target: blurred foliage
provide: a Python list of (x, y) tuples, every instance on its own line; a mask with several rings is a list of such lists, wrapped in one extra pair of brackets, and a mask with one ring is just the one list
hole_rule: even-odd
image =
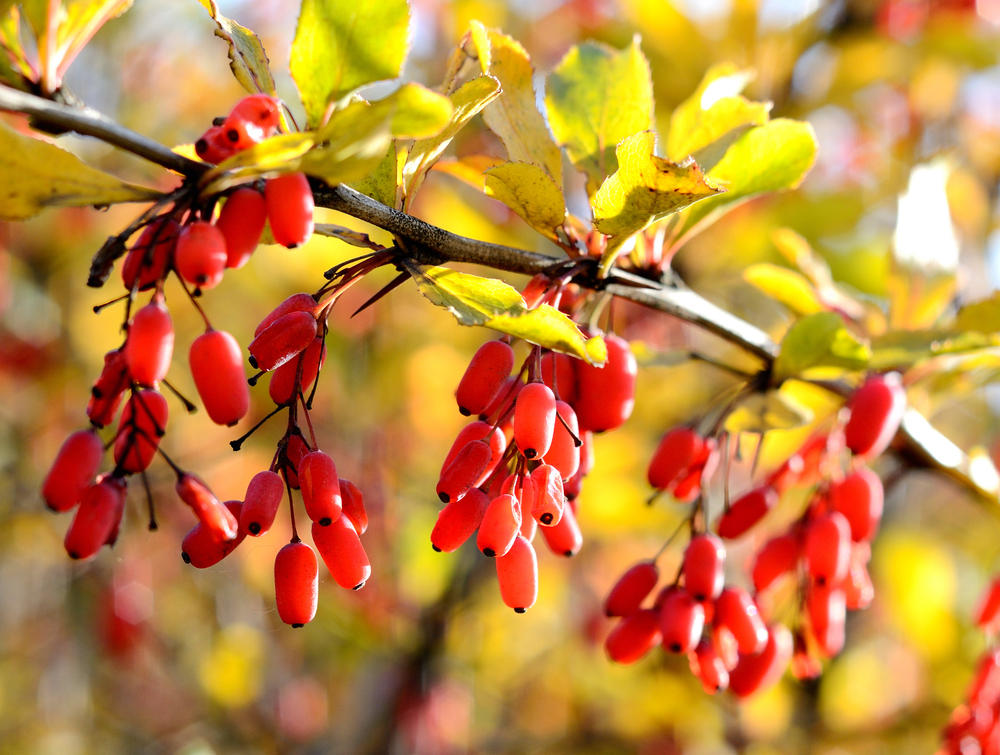
[[(623, 569), (655, 552), (685, 512), (669, 501), (646, 507), (645, 463), (664, 428), (708, 414), (728, 383), (712, 365), (656, 358), (673, 350), (696, 350), (738, 365), (744, 357), (709, 335), (632, 305), (615, 306), (615, 324), (652, 363), (640, 372), (636, 413), (624, 429), (596, 440), (597, 464), (581, 495), (582, 552), (570, 562), (542, 555), (539, 603), (523, 617), (511, 614), (465, 548), (459, 558), (437, 555), (428, 546), (438, 466), (461, 423), (451, 394), (483, 331), (461, 328), (407, 285), (353, 319), (347, 314), (389, 280), (366, 280), (351, 290), (331, 322), (328, 362), (317, 397), (316, 432), (343, 472), (365, 490), (373, 524), (366, 539), (375, 572), (366, 590), (346, 594), (323, 581), (318, 619), (303, 631), (282, 626), (273, 609), (272, 560), (288, 529), (246, 543), (227, 561), (203, 573), (184, 566), (177, 547), (190, 522), (174, 501), (170, 472), (153, 467), (161, 530), (147, 533), (143, 496), (132, 492), (122, 541), (88, 564), (69, 563), (60, 543), (65, 522), (43, 511), (38, 484), (64, 435), (81, 425), (89, 383), (116, 337), (114, 315), (90, 310), (110, 294), (84, 288), (90, 256), (133, 212), (118, 205), (106, 211), (52, 210), (24, 224), (3, 226), (0, 251), (0, 406), (0, 752), (644, 752), (928, 752), (966, 684), (983, 641), (968, 619), (980, 589), (999, 562), (996, 513), (932, 474), (884, 466), (895, 477), (874, 551), (875, 604), (849, 621), (847, 649), (814, 684), (783, 683), (746, 704), (704, 696), (682, 659), (651, 658), (634, 667), (614, 667), (603, 657), (600, 599)], [(771, 117), (808, 120), (819, 138), (818, 161), (799, 191), (750, 201), (684, 245), (673, 264), (696, 289), (781, 338), (797, 313), (829, 302), (907, 355), (910, 400), (962, 448), (987, 447), (998, 433), (997, 354), (933, 354), (936, 369), (919, 368), (928, 355), (898, 334), (951, 316), (958, 304), (984, 299), (1000, 282), (1000, 2), (950, 0), (798, 2), (783, 0), (588, 0), (516, 2), (414, 0), (407, 80), (438, 82), (449, 51), (475, 18), (520, 40), (539, 71), (551, 72), (574, 43), (592, 39), (625, 50), (637, 35), (649, 63), (659, 133), (668, 134), (671, 115), (719, 60), (756, 73), (744, 90), (749, 100), (772, 102)], [(165, 144), (189, 144), (242, 90), (227, 70), (227, 45), (199, 3), (140, 2), (104, 27), (66, 73), (65, 84), (84, 101)], [(245, 342), (256, 321), (291, 291), (316, 289), (321, 271), (357, 252), (340, 240), (317, 237), (300, 251), (268, 246), (203, 301), (214, 322)], [(513, 211), (436, 170), (411, 205), (413, 213), (465, 236), (534, 248), (544, 243)], [(269, 429), (237, 455), (228, 448), (233, 434), (177, 410), (165, 446), (175, 457), (192, 460), (222, 499), (240, 497), (247, 479), (269, 463)], [(914, 191), (913, 168), (938, 158), (953, 231), (925, 259), (909, 256), (898, 195)], [(297, 2), (218, 2), (221, 12), (258, 32), (270, 55), (278, 92), (295, 98), (287, 67)], [(157, 175), (150, 167), (90, 140), (66, 136), (59, 141), (104, 170), (147, 186)], [(795, 517), (802, 501), (786, 501), (729, 558), (735, 578), (766, 533)], [(451, 147), (455, 157), (503, 153), (477, 116)], [(808, 426), (770, 432), (759, 463), (771, 467), (810, 434)], [(797, 384), (787, 390), (820, 421), (837, 408), (828, 395)], [(196, 313), (179, 307), (174, 314), (180, 353), (201, 328)], [(571, 211), (587, 216), (587, 192), (567, 174), (563, 189)], [(388, 238), (348, 218), (325, 210), (318, 219)], [(962, 330), (995, 313), (991, 308), (958, 316)], [(178, 364), (169, 377), (191, 395), (192, 380)], [(736, 488), (749, 480), (749, 462), (731, 471)], [(263, 415), (269, 403), (258, 388), (252, 413)], [(787, 292), (780, 302), (760, 292), (770, 286)], [(676, 547), (664, 557), (670, 569), (681, 557)], [(830, 345), (851, 341), (842, 327)]]

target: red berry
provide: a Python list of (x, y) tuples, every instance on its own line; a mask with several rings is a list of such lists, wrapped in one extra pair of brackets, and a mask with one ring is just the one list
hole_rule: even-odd
[(125, 472), (136, 473), (146, 469), (150, 464), (165, 430), (168, 417), (167, 403), (163, 396), (154, 389), (135, 391), (125, 406), (120, 419), (114, 445), (114, 458), (117, 465)]
[(559, 470), (561, 478), (565, 481), (571, 479), (576, 473), (580, 465), (580, 447), (576, 444), (580, 437), (578, 422), (575, 413), (570, 405), (563, 401), (556, 401), (557, 418), (555, 423), (552, 441), (548, 451), (543, 457), (543, 461)]
[(485, 410), (501, 389), (513, 366), (514, 354), (509, 344), (499, 340), (492, 340), (482, 345), (472, 358), (456, 390), (456, 399), (460, 412), (464, 415), (479, 414)]
[(713, 600), (721, 593), (724, 582), (725, 547), (719, 538), (709, 533), (694, 536), (685, 551), (682, 568), (685, 589), (698, 603)]
[(548, 351), (541, 356), (541, 380), (550, 388), (561, 401), (571, 404), (577, 399), (576, 372), (575, 359), (564, 354)]
[(809, 586), (806, 596), (806, 608), (809, 619), (809, 628), (817, 647), (824, 656), (831, 657), (839, 653), (843, 647), (845, 638), (846, 605), (844, 592), (838, 587), (813, 583)]
[(791, 659), (793, 648), (791, 633), (784, 625), (776, 624), (765, 629), (766, 639), (760, 652), (756, 654), (743, 654), (735, 668), (731, 671), (729, 688), (737, 697), (744, 698), (764, 689), (778, 681)]
[(339, 480), (334, 460), (323, 451), (317, 450), (304, 455), (297, 467), (303, 501), (307, 515), (313, 521), (325, 527), (341, 516), (342, 506)]
[(296, 541), (285, 545), (277, 554), (274, 565), (275, 593), (278, 612), (282, 621), (294, 627), (300, 627), (312, 620), (315, 616), (318, 599), (318, 562), (314, 550), (304, 543)]
[(237, 113), (227, 117), (223, 123), (222, 127), (225, 138), (236, 151), (242, 151), (259, 143), (267, 137), (266, 132), (260, 126)]
[(729, 684), (729, 672), (723, 660), (718, 654), (714, 645), (709, 639), (703, 639), (698, 644), (691, 656), (691, 664), (692, 670), (702, 683), (703, 689), (709, 694), (714, 694), (727, 688)]
[(529, 459), (545, 456), (551, 444), (556, 422), (556, 401), (551, 389), (542, 383), (528, 383), (517, 395), (513, 417), (514, 437), (522, 454)]
[(288, 297), (262, 319), (255, 329), (254, 335), (258, 336), (280, 318), (292, 312), (309, 312), (316, 316), (318, 303), (314, 297), (307, 293), (297, 293)]
[(492, 452), (490, 444), (483, 440), (473, 440), (465, 445), (443, 471), (439, 479), (436, 490), (441, 501), (445, 503), (462, 497), (470, 489), (476, 486), (478, 481), (488, 468), (492, 457)]
[(121, 268), (122, 279), (126, 289), (146, 290), (164, 277), (171, 264), (180, 228), (177, 222), (170, 218), (160, 217), (153, 221), (145, 227), (134, 245), (125, 257)]
[[(236, 538), (232, 540), (219, 542), (208, 528), (199, 523), (187, 533), (182, 542), (181, 551), (182, 559), (187, 563), (197, 568), (202, 569), (215, 565), (231, 553), (243, 540), (247, 531), (240, 526)], [(241, 517), (243, 505), (240, 501), (227, 501), (224, 505), (237, 521), (241, 521)]]
[(490, 502), (485, 493), (474, 487), (463, 497), (448, 504), (440, 511), (430, 536), (432, 547), (439, 552), (452, 552), (458, 549), (479, 527), (486, 509)]
[(650, 485), (657, 490), (669, 490), (685, 476), (701, 455), (704, 447), (704, 441), (700, 435), (689, 427), (676, 427), (666, 432), (661, 439), (648, 466), (647, 477)]
[(499, 557), (504, 555), (509, 551), (518, 535), (521, 525), (521, 508), (517, 498), (510, 494), (501, 494), (490, 501), (484, 512), (477, 536), (477, 546), (487, 557)]
[(203, 481), (193, 475), (185, 473), (179, 476), (175, 486), (178, 497), (192, 509), (202, 526), (208, 531), (209, 535), (221, 543), (234, 540), (237, 536), (239, 528), (238, 521), (227, 507), (220, 502)]
[(995, 577), (982, 596), (974, 614), (974, 619), (976, 626), (985, 631), (995, 631), (1000, 617), (1000, 577)]
[(639, 610), (642, 602), (654, 588), (659, 578), (659, 571), (654, 561), (644, 561), (636, 564), (628, 569), (618, 580), (608, 594), (604, 602), (604, 611), (606, 616), (628, 616)]
[(69, 556), (74, 559), (84, 559), (95, 555), (102, 545), (113, 543), (124, 511), (125, 491), (125, 484), (122, 479), (105, 475), (84, 489), (80, 498), (80, 502), (70, 526), (65, 535), (64, 546)]
[(48, 507), (55, 511), (66, 511), (77, 504), (83, 491), (93, 480), (99, 468), (103, 453), (103, 443), (98, 435), (92, 430), (80, 430), (71, 434), (62, 444), (42, 485), (42, 495)]
[[(529, 508), (531, 517), (544, 526), (552, 526), (558, 523), (561, 517), (565, 502), (565, 498), (561, 474), (556, 468), (547, 464), (542, 464), (530, 474), (534, 489), (534, 497)], [(522, 499), (523, 506), (527, 506), (526, 502)]]
[(768, 540), (761, 548), (756, 555), (752, 569), (752, 578), (755, 589), (758, 593), (765, 590), (784, 574), (791, 572), (796, 568), (800, 554), (800, 546), (798, 537), (794, 534), (788, 533)]
[(768, 485), (755, 488), (739, 497), (731, 503), (729, 509), (722, 514), (715, 528), (720, 536), (727, 539), (734, 539), (740, 537), (761, 520), (778, 502), (779, 497), (776, 491)]
[(517, 613), (523, 613), (534, 604), (537, 597), (538, 577), (536, 552), (530, 542), (522, 536), (517, 536), (507, 551), (496, 558), (496, 569), (502, 600)]
[(179, 275), (187, 282), (205, 289), (215, 287), (221, 280), (227, 263), (227, 255), (224, 236), (216, 227), (205, 221), (196, 221), (186, 225), (180, 230), (175, 251), (175, 267)]
[(224, 331), (208, 330), (192, 342), (189, 352), (190, 368), (200, 397), (211, 420), (218, 425), (232, 426), (245, 416), (249, 408), (250, 398), (239, 345), (233, 336)]
[(347, 517), (342, 515), (329, 526), (322, 526), (314, 522), (312, 526), (313, 541), (323, 560), (334, 579), (343, 588), (357, 590), (364, 586), (371, 574), (370, 563), (356, 530)]
[(491, 455), (487, 467), (476, 481), (475, 486), (481, 485), (494, 470), (501, 460), (506, 449), (507, 440), (502, 431), (483, 421), (475, 421), (466, 426), (460, 431), (446, 456), (441, 468), (441, 476), (466, 445), (474, 440), (485, 440), (490, 446)]
[(605, 650), (612, 661), (623, 664), (633, 663), (641, 659), (654, 647), (662, 641), (660, 626), (659, 611), (652, 609), (636, 610), (624, 616), (615, 626), (605, 640)]
[(256, 474), (251, 480), (248, 485), (240, 515), (240, 530), (254, 536), (262, 535), (268, 531), (272, 525), (284, 494), (284, 486), (280, 477), (276, 472), (265, 470)]
[(831, 508), (843, 514), (850, 526), (851, 538), (855, 541), (870, 540), (874, 535), (882, 515), (884, 499), (884, 492), (881, 480), (877, 474), (869, 468), (862, 466), (841, 480), (830, 484), (828, 495)]
[(313, 195), (305, 174), (301, 173), (289, 173), (267, 180), (265, 186), (265, 197), (269, 224), (276, 243), (291, 248), (304, 244), (312, 235), (314, 223), (313, 217), (314, 203)]
[(241, 188), (233, 192), (226, 201), (216, 222), (216, 226), (224, 238), (227, 257), (226, 266), (230, 268), (240, 268), (247, 262), (259, 243), (261, 235), (267, 219), (266, 204), (263, 196), (257, 189)]
[(233, 144), (226, 138), (224, 128), (217, 126), (212, 126), (194, 143), (195, 151), (199, 158), (209, 163), (218, 164), (234, 154), (236, 150)]
[(325, 360), (326, 355), (325, 340), (319, 332), (316, 337), (301, 354), (278, 367), (272, 373), (269, 388), (269, 395), (276, 405), (287, 405), (296, 400), (301, 392), (307, 396)]
[(808, 524), (805, 531), (805, 540), (803, 550), (807, 571), (814, 581), (821, 584), (838, 584), (846, 575), (849, 567), (850, 547), (850, 526), (846, 518), (838, 512), (834, 511), (818, 517)]
[(702, 634), (705, 621), (705, 607), (686, 592), (681, 590), (674, 590), (666, 596), (659, 610), (662, 642), (665, 649), (674, 653), (685, 653), (694, 649)]
[(101, 374), (92, 386), (91, 395), (86, 411), (91, 423), (99, 427), (103, 427), (109, 424), (114, 419), (114, 415), (121, 397), (129, 383), (128, 369), (123, 350), (119, 349), (108, 352), (104, 358), (104, 364)]
[(280, 109), (278, 100), (274, 97), (259, 93), (243, 97), (232, 109), (230, 115), (242, 118), (254, 124), (269, 135), (280, 126)]
[(365, 508), (363, 495), (360, 489), (352, 482), (340, 477), (340, 486), (342, 505), (342, 512), (350, 521), (359, 535), (363, 535), (368, 530), (368, 516)]
[(604, 340), (607, 346), (608, 358), (601, 368), (582, 362), (577, 362), (577, 397), (574, 406), (581, 427), (597, 432), (615, 429), (628, 420), (634, 406), (634, 395), (637, 364), (627, 342), (613, 334), (604, 334)]
[(169, 313), (164, 305), (162, 296), (158, 293), (149, 303), (137, 311), (130, 324), (127, 338), (124, 348), (124, 354), (130, 376), (140, 384), (153, 386), (165, 377), (170, 365), (174, 343), (174, 331)]
[(741, 654), (753, 654), (761, 651), (767, 640), (767, 628), (759, 614), (756, 604), (751, 596), (743, 588), (733, 587), (726, 587), (715, 602), (715, 615), (713, 620), (716, 625), (726, 627), (733, 634)]
[(287, 438), (287, 442), (283, 451), (283, 459), (284, 463), (281, 469), (285, 476), (289, 486), (294, 489), (299, 489), (299, 480), (297, 472), (298, 466), (304, 456), (310, 450), (300, 434), (294, 433)]
[(881, 454), (887, 447), (896, 433), (906, 408), (906, 394), (897, 373), (870, 376), (855, 392), (845, 404), (850, 415), (844, 427), (844, 435), (847, 447), (857, 456), (870, 459)]
[(279, 317), (259, 333), (250, 344), (248, 348), (253, 366), (264, 371), (271, 371), (291, 360), (307, 348), (317, 336), (317, 321), (312, 313), (303, 311), (293, 311)]
[(498, 419), (501, 412), (505, 413), (508, 407), (512, 406), (516, 400), (517, 395), (524, 385), (518, 376), (512, 375), (504, 379), (495, 395), (487, 406), (479, 415), (481, 420), (489, 419), (494, 420)]
[(572, 506), (568, 505), (563, 508), (562, 516), (556, 525), (542, 528), (541, 531), (546, 542), (551, 551), (557, 555), (571, 557), (578, 553), (583, 544), (583, 538)]

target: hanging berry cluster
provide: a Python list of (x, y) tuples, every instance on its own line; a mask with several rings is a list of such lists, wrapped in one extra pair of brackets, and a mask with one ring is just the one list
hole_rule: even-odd
[[(434, 550), (452, 552), (475, 533), (478, 550), (495, 561), (501, 596), (505, 604), (521, 614), (536, 601), (538, 584), (537, 560), (533, 542), (539, 528), (551, 552), (568, 557), (575, 555), (583, 544), (575, 510), (583, 479), (593, 467), (592, 433), (615, 429), (627, 420), (633, 409), (637, 364), (627, 342), (611, 333), (604, 334), (608, 360), (599, 368), (572, 357), (533, 345), (518, 371), (512, 375), (516, 357), (509, 338), (487, 342), (475, 353), (455, 392), (460, 413), (479, 417), (460, 431), (442, 465), (436, 492), (445, 506), (440, 512), (430, 538)], [(523, 296), (530, 307), (545, 303), (573, 310), (562, 284), (539, 275), (528, 284)]]
[[(882, 515), (883, 491), (880, 479), (866, 464), (886, 450), (902, 419), (906, 396), (896, 374), (870, 376), (851, 396), (834, 428), (811, 439), (755, 487), (727, 503), (711, 528), (705, 483), (719, 465), (720, 443), (685, 426), (665, 432), (651, 460), (647, 476), (655, 491), (671, 493), (679, 503), (695, 503), (687, 519), (692, 534), (677, 575), (644, 606), (660, 580), (657, 558), (634, 565), (621, 576), (604, 602), (606, 615), (620, 618), (604, 643), (610, 659), (622, 663), (634, 663), (659, 644), (669, 653), (687, 653), (692, 671), (710, 694), (727, 688), (740, 698), (776, 682), (790, 662), (793, 673), (800, 678), (818, 676), (822, 660), (836, 655), (843, 648), (846, 611), (866, 608), (875, 596), (867, 568), (871, 543)], [(725, 585), (725, 542), (746, 535), (773, 509), (786, 491), (794, 487), (812, 489), (808, 505), (787, 530), (770, 538), (757, 552), (752, 569), (753, 595), (741, 586)], [(793, 586), (793, 601), (775, 587), (783, 582)]]
[[(382, 262), (377, 259), (332, 271), (328, 281), (316, 294), (300, 293), (288, 298), (260, 322), (249, 345), (249, 364), (260, 371), (247, 380), (240, 343), (229, 333), (213, 328), (197, 297), (219, 284), (226, 269), (242, 267), (257, 247), (266, 224), (277, 242), (289, 248), (304, 244), (313, 233), (313, 196), (305, 175), (293, 172), (207, 199), (183, 192), (172, 207), (153, 206), (124, 235), (139, 234), (125, 255), (121, 269), (126, 301), (122, 344), (105, 355), (103, 370), (93, 386), (86, 412), (92, 427), (72, 433), (61, 447), (42, 487), (43, 500), (56, 512), (76, 510), (63, 544), (73, 559), (87, 559), (118, 538), (130, 477), (140, 475), (146, 492), (150, 530), (157, 527), (146, 471), (158, 453), (176, 474), (176, 495), (192, 510), (198, 522), (182, 541), (182, 559), (200, 569), (216, 564), (237, 548), (246, 536), (260, 537), (269, 530), (287, 492), (292, 524), (292, 541), (278, 552), (275, 562), (275, 589), (279, 615), (287, 623), (299, 627), (314, 618), (317, 601), (318, 565), (314, 549), (299, 540), (291, 491), (299, 489), (315, 545), (338, 585), (358, 590), (370, 577), (370, 566), (359, 536), (368, 528), (363, 496), (354, 484), (339, 477), (333, 459), (319, 448), (309, 420), (309, 410), (325, 356), (327, 321), (333, 304), (350, 283)], [(205, 412), (216, 425), (233, 426), (246, 416), (250, 405), (249, 386), (270, 372), (269, 394), (276, 407), (265, 419), (286, 410), (287, 430), (278, 442), (271, 466), (251, 478), (243, 500), (220, 502), (204, 482), (178, 466), (159, 447), (168, 425), (168, 404), (160, 386), (172, 390), (190, 412), (196, 409), (165, 379), (173, 360), (175, 336), (163, 286), (173, 274), (205, 323), (206, 330), (191, 343), (187, 361)], [(281, 120), (278, 101), (263, 94), (241, 99), (228, 116), (217, 120), (194, 145), (197, 155), (215, 164), (276, 134)], [(101, 474), (106, 447), (113, 447), (113, 467)], [(115, 433), (105, 442), (97, 431), (116, 422)], [(137, 297), (151, 290), (149, 301), (132, 313)], [(233, 444), (234, 451), (264, 420)]]

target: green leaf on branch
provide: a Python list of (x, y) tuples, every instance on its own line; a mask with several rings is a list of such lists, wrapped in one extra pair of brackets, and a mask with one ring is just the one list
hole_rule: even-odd
[(726, 193), (704, 201), (685, 211), (682, 236), (689, 236), (743, 201), (762, 193), (792, 189), (799, 185), (813, 164), (817, 149), (816, 135), (809, 123), (786, 119), (777, 119), (745, 131), (729, 148), (725, 154), (706, 174), (707, 180), (726, 189)]
[(959, 327), (954, 329), (908, 330), (890, 331), (872, 339), (872, 354), (869, 365), (874, 370), (904, 369), (929, 359), (946, 356), (963, 357), (975, 356), (987, 351), (995, 351), (1000, 345), (1000, 333), (988, 333), (970, 329), (966, 330)]
[(550, 124), (556, 140), (564, 146), (571, 161), (587, 175), (587, 194), (594, 194), (605, 178), (618, 170), (615, 146), (628, 137), (651, 129), (653, 124), (653, 96), (649, 65), (640, 49), (638, 37), (625, 50), (617, 51), (600, 44), (589, 42), (573, 47), (548, 78), (546, 90), (546, 105)]
[(400, 263), (413, 278), (419, 291), (434, 305), (447, 309), (462, 325), (487, 327), (522, 339), (534, 344), (572, 355), (594, 364), (603, 363), (606, 359), (606, 347), (601, 337), (587, 338), (570, 318), (555, 308), (545, 304), (529, 311), (519, 291), (502, 281), (459, 272), (444, 267), (422, 266), (405, 260)]
[(767, 123), (771, 104), (751, 101), (739, 94), (752, 77), (752, 73), (739, 69), (731, 63), (722, 63), (711, 68), (705, 75), (695, 92), (672, 112), (666, 143), (666, 154), (669, 159), (679, 162), (690, 156), (698, 157), (697, 153), (738, 129)]
[(557, 239), (556, 228), (562, 225), (566, 214), (563, 195), (553, 179), (546, 171), (534, 164), (509, 162), (493, 167), (485, 173), (485, 183), (486, 193), (504, 203), (530, 225), (548, 238)]
[(359, 87), (376, 81), (399, 77), (407, 53), (409, 18), (409, 10), (406, 0), (303, 0), (290, 56), (290, 70), (298, 88), (306, 111), (309, 127), (320, 124), (329, 103), (336, 102)]
[(729, 433), (736, 434), (744, 432), (751, 433), (763, 433), (773, 430), (782, 430), (800, 427), (812, 421), (814, 417), (812, 412), (779, 390), (771, 390), (764, 393), (754, 393), (740, 403), (726, 418), (725, 428)]
[(793, 324), (782, 340), (779, 354), (774, 365), (774, 375), (777, 380), (800, 376), (807, 370), (820, 367), (831, 367), (858, 370), (866, 368), (871, 357), (871, 349), (848, 331), (841, 316), (832, 312), (820, 312), (801, 318)]
[(534, 70), (529, 55), (516, 40), (500, 32), (486, 29), (477, 22), (473, 22), (470, 31), (470, 41), (476, 52), (483, 70), (499, 80), (502, 88), (500, 96), (484, 110), (484, 119), (487, 125), (503, 142), (510, 161), (536, 164), (547, 172), (561, 193), (562, 187), (562, 155), (549, 130), (544, 117), (538, 109), (533, 81)]
[(745, 268), (743, 275), (744, 279), (759, 290), (780, 302), (797, 315), (807, 315), (825, 310), (813, 284), (801, 273), (770, 263), (757, 263)]
[(968, 304), (960, 308), (956, 316), (954, 327), (958, 331), (976, 331), (982, 333), (1000, 333), (1000, 294), (995, 293), (990, 298)]
[(416, 141), (410, 149), (403, 171), (405, 194), (410, 197), (415, 193), (427, 171), (432, 167), (454, 137), (470, 120), (500, 94), (500, 81), (490, 76), (480, 76), (464, 84), (450, 96), (452, 109), (448, 124), (433, 136)]
[(87, 165), (74, 155), (50, 143), (19, 134), (4, 124), (0, 125), (0, 220), (21, 220), (34, 216), (46, 207), (69, 206), (107, 205), (116, 203), (149, 201), (162, 196), (162, 192), (125, 182), (114, 176)]
[(261, 92), (274, 96), (276, 95), (275, 83), (270, 69), (268, 56), (258, 35), (251, 30), (228, 18), (219, 11), (216, 0), (199, 0), (216, 23), (215, 35), (227, 43), (231, 71), (235, 78), (245, 90), (252, 93)]

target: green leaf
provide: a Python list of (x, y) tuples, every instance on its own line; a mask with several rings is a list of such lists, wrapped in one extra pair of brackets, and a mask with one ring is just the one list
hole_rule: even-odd
[(587, 175), (587, 194), (594, 194), (605, 178), (617, 169), (615, 146), (627, 137), (651, 129), (653, 124), (653, 96), (649, 66), (635, 38), (629, 47), (619, 52), (597, 43), (588, 42), (572, 48), (548, 78), (546, 90), (546, 105), (550, 124), (556, 140), (566, 148), (570, 160)]
[(402, 178), (401, 173), (402, 163), (406, 155), (405, 149), (398, 150), (396, 141), (391, 141), (385, 155), (372, 172), (354, 183), (353, 187), (364, 194), (387, 206), (398, 209), (397, 189), (401, 184)]
[(739, 94), (752, 77), (752, 73), (739, 69), (732, 63), (723, 63), (712, 67), (705, 75), (695, 92), (675, 109), (671, 116), (666, 145), (666, 154), (669, 159), (679, 162), (696, 153), (721, 139), (734, 130), (744, 127), (764, 124), (769, 120), (770, 103), (753, 102)]
[(795, 188), (800, 184), (815, 160), (817, 145), (815, 134), (809, 123), (786, 119), (775, 119), (761, 126), (753, 127), (740, 136), (706, 175), (711, 182), (726, 189), (726, 193), (699, 203), (685, 212), (682, 235), (693, 234), (741, 202), (762, 193)]
[(730, 433), (735, 434), (743, 432), (754, 433), (763, 433), (773, 430), (782, 430), (800, 427), (812, 421), (814, 416), (811, 411), (778, 390), (752, 394), (727, 416), (724, 428)]
[(202, 194), (206, 196), (217, 193), (252, 178), (267, 174), (275, 174), (300, 170), (303, 158), (315, 144), (316, 135), (313, 131), (288, 134), (281, 134), (265, 140), (233, 155), (206, 172), (202, 178)]
[(404, 259), (401, 264), (413, 278), (419, 291), (433, 304), (446, 309), (463, 325), (488, 327), (538, 345), (575, 356), (595, 364), (606, 361), (606, 346), (600, 337), (587, 339), (567, 315), (548, 305), (529, 310), (519, 292), (502, 281), (459, 272), (441, 267), (421, 266)]
[(472, 22), (469, 39), (479, 58), (483, 70), (499, 80), (502, 88), (500, 96), (484, 110), (484, 122), (503, 142), (510, 161), (536, 164), (547, 172), (558, 189), (562, 191), (562, 155), (550, 132), (543, 115), (538, 109), (533, 80), (534, 70), (527, 52), (516, 40), (496, 30), (487, 30), (477, 22)]
[(320, 123), (328, 104), (338, 100), (359, 87), (380, 80), (396, 78), (401, 72), (408, 45), (409, 10), (406, 0), (303, 0), (290, 57), (290, 71), (298, 87), (307, 115), (308, 125), (314, 126)]
[(403, 171), (403, 178), (406, 196), (413, 196), (427, 171), (432, 167), (454, 137), (470, 120), (499, 95), (501, 82), (490, 76), (480, 76), (464, 84), (450, 96), (452, 108), (448, 124), (434, 136), (416, 141), (410, 149)]
[(231, 69), (235, 78), (245, 90), (252, 93), (259, 91), (276, 97), (276, 87), (269, 65), (269, 58), (258, 35), (251, 30), (228, 18), (219, 11), (216, 0), (199, 0), (216, 23), (215, 35), (226, 42)]
[(990, 298), (965, 305), (959, 309), (954, 324), (955, 329), (961, 331), (975, 331), (983, 333), (1000, 333), (1000, 293), (994, 293)]
[(595, 228), (602, 233), (617, 238), (617, 242), (610, 242), (601, 264), (604, 269), (609, 267), (623, 241), (656, 220), (721, 191), (708, 182), (696, 164), (681, 166), (658, 157), (654, 154), (655, 136), (647, 131), (626, 138), (619, 145), (617, 151), (618, 170), (605, 181), (591, 199)]
[(554, 240), (558, 237), (555, 230), (563, 223), (566, 213), (563, 195), (553, 179), (545, 170), (534, 164), (509, 162), (492, 168), (485, 173), (485, 183), (486, 193), (504, 203), (530, 225), (544, 235)]
[(957, 356), (964, 357), (973, 356), (987, 350), (994, 350), (1000, 346), (1000, 333), (991, 333), (957, 328), (910, 331), (889, 331), (872, 339), (872, 354), (869, 366), (874, 370), (904, 369), (932, 358), (946, 356)]
[(744, 269), (743, 277), (746, 281), (764, 293), (780, 302), (798, 315), (807, 315), (822, 311), (825, 309), (814, 287), (806, 277), (800, 273), (771, 263), (756, 263)]
[(774, 364), (774, 374), (778, 381), (799, 376), (808, 369), (819, 367), (834, 367), (856, 370), (864, 369), (872, 355), (869, 347), (856, 339), (846, 328), (840, 315), (830, 312), (821, 312), (801, 318), (792, 325), (781, 342), (780, 352)]
[(0, 125), (0, 220), (21, 220), (34, 216), (47, 206), (67, 206), (107, 205), (116, 203), (148, 201), (162, 196), (161, 192), (129, 183), (87, 165), (74, 155), (50, 143), (19, 134), (4, 124)]

